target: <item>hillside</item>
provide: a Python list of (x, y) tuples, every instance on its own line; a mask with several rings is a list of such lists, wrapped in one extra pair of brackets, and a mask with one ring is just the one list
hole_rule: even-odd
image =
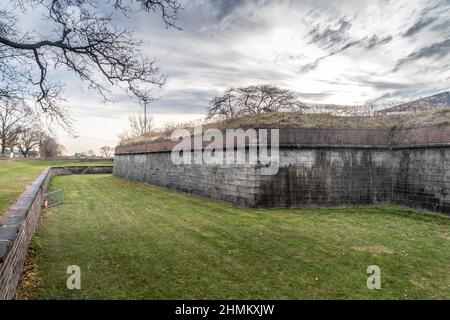
[(401, 104), (397, 106), (385, 109), (379, 112), (383, 114), (389, 113), (412, 112), (423, 111), (428, 109), (445, 108), (450, 107), (450, 92), (446, 92), (427, 97), (410, 102)]

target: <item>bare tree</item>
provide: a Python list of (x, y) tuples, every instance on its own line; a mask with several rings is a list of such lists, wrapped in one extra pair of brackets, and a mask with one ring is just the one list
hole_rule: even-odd
[(10, 148), (15, 146), (18, 137), (21, 132), (33, 122), (33, 111), (24, 101), (24, 100), (9, 96), (0, 96), (0, 134), (1, 154), (3, 154), (8, 146)]
[(119, 140), (122, 142), (145, 134), (150, 133), (154, 130), (153, 117), (149, 116), (145, 117), (142, 113), (135, 115), (130, 115), (128, 121), (129, 127), (122, 132), (119, 136)]
[(101, 156), (107, 158), (111, 157), (114, 152), (114, 148), (109, 146), (102, 146), (99, 151)]
[(140, 113), (138, 115), (134, 116), (129, 116), (130, 135), (134, 136), (139, 136), (152, 131), (154, 128), (153, 121), (153, 117), (151, 116), (144, 117), (144, 115)]
[(214, 97), (210, 104), (209, 108), (207, 110), (208, 118), (219, 117), (219, 118), (232, 119), (236, 118), (242, 114), (242, 108), (239, 101), (237, 91), (233, 88), (232, 88), (225, 91), (224, 95), (220, 96)]
[(39, 145), (39, 149), (40, 157), (43, 159), (47, 159), (56, 157), (60, 156), (64, 153), (65, 149), (64, 145), (59, 144), (56, 138), (45, 134), (42, 138)]
[[(60, 103), (62, 84), (51, 80), (50, 71), (60, 68), (71, 71), (89, 84), (90, 88), (97, 90), (105, 98), (109, 88), (104, 85), (104, 78), (111, 85), (117, 85), (140, 100), (151, 101), (150, 91), (152, 87), (164, 85), (165, 78), (153, 61), (144, 56), (140, 41), (134, 40), (134, 31), (118, 27), (114, 17), (118, 17), (117, 13), (128, 18), (139, 11), (150, 12), (160, 12), (166, 26), (174, 26), (180, 6), (177, 0), (6, 0), (8, 9), (0, 9), (0, 73), (8, 88), (0, 88), (0, 91), (18, 92), (24, 97), (33, 96), (42, 110), (66, 127), (70, 127), (70, 119)], [(26, 17), (29, 12), (44, 12), (43, 19), (49, 28), (32, 32), (24, 31), (17, 14), (18, 9), (22, 11), (22, 16)], [(103, 14), (98, 13), (100, 6)], [(49, 34), (46, 30), (52, 30)]]
[(88, 149), (85, 153), (87, 157), (95, 157), (95, 154), (93, 150), (91, 148), (89, 151)]
[(16, 145), (19, 150), (26, 159), (29, 156), (30, 152), (39, 146), (45, 134), (40, 127), (32, 127), (30, 128), (25, 128), (18, 136), (17, 140)]
[(283, 89), (270, 85), (259, 85), (239, 88), (231, 88), (225, 91), (224, 95), (216, 97), (210, 102), (210, 106), (207, 110), (208, 114), (208, 118), (219, 117), (217, 118), (228, 119), (238, 118), (246, 115), (270, 112), (300, 111), (306, 108), (304, 104), (298, 100), (297, 94), (289, 90)]

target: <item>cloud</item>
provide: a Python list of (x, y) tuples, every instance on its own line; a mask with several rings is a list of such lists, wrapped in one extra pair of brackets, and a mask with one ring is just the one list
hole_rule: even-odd
[(376, 78), (369, 77), (365, 76), (356, 76), (351, 79), (362, 85), (370, 86), (378, 90), (395, 89), (402, 89), (411, 87), (411, 83), (405, 82), (399, 82)]
[(449, 34), (450, 32), (450, 20), (446, 20), (446, 21), (435, 25), (431, 27), (431, 29), (437, 32), (441, 32), (445, 34)]
[(222, 19), (227, 16), (234, 12), (236, 9), (244, 5), (248, 0), (247, 1), (243, 0), (212, 0), (211, 3), (217, 10), (216, 16), (218, 19)]
[(200, 11), (207, 13), (203, 16), (202, 27), (205, 30), (212, 30), (220, 32), (229, 29), (238, 28), (244, 26), (249, 26), (254, 18), (254, 17), (258, 15), (260, 9), (274, 1), (272, 0), (194, 0), (192, 1), (197, 10), (197, 18)]
[(424, 47), (412, 53), (398, 61), (393, 71), (398, 71), (400, 67), (417, 60), (424, 58), (443, 58), (450, 53), (450, 38), (441, 42), (435, 43), (429, 46)]
[(323, 57), (321, 57), (310, 63), (306, 64), (302, 66), (301, 67), (299, 71), (300, 74), (304, 74), (314, 70), (317, 68), (321, 60), (325, 59), (327, 57), (325, 56)]
[(348, 32), (352, 25), (350, 21), (344, 17), (339, 19), (336, 23), (326, 25), (324, 28), (320, 23), (313, 28), (308, 34), (311, 39), (309, 44), (315, 44), (322, 48), (329, 49), (334, 48), (339, 45), (348, 40)]
[(374, 35), (368, 39), (367, 38), (366, 45), (365, 45), (367, 49), (372, 49), (377, 47), (383, 45), (387, 44), (393, 40), (393, 37), (391, 36), (382, 37), (375, 35)]
[(312, 99), (316, 101), (320, 101), (330, 97), (333, 96), (333, 93), (329, 92), (300, 92), (296, 94), (302, 99), (308, 99), (308, 100)]
[(301, 74), (307, 73), (317, 68), (320, 62), (325, 59), (340, 53), (346, 50), (359, 44), (359, 42), (358, 41), (354, 41), (346, 44), (340, 48), (330, 52), (330, 53), (324, 56), (322, 56), (316, 59), (316, 60), (301, 67), (300, 71), (300, 75)]
[(385, 36), (374, 34), (369, 37), (365, 36), (364, 37), (356, 36), (351, 33), (352, 22), (347, 17), (339, 17), (336, 22), (329, 23), (324, 27), (320, 23), (313, 27), (307, 34), (310, 39), (309, 44), (314, 44), (327, 51), (328, 53), (300, 67), (300, 74), (304, 74), (317, 69), (321, 61), (338, 54), (352, 47), (359, 47), (369, 50), (374, 49), (389, 43), (394, 39), (391, 35)]
[(405, 37), (410, 37), (416, 34), (423, 29), (438, 19), (436, 17), (432, 17), (430, 18), (422, 18), (417, 21), (402, 35)]

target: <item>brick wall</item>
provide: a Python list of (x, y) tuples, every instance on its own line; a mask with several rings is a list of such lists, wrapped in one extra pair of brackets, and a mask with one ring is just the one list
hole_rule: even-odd
[(11, 299), (15, 296), (16, 289), (26, 257), (29, 243), (36, 227), (38, 222), (45, 193), (48, 182), (49, 173), (50, 169), (46, 169), (20, 197), (17, 201), (6, 213), (1, 219), (0, 228), (0, 299)]
[(392, 145), (397, 146), (406, 146), (426, 144), (441, 144), (450, 143), (450, 126), (437, 126), (433, 127), (426, 127), (403, 130), (397, 133), (392, 139)]
[[(335, 146), (344, 145), (369, 146), (387, 146), (390, 142), (390, 136), (387, 130), (379, 129), (301, 129), (279, 129), (279, 142), (280, 146), (315, 145)], [(162, 152), (171, 151), (179, 142), (166, 140), (164, 141), (152, 142), (144, 144), (122, 146), (118, 146), (115, 151), (115, 155), (122, 154), (135, 154), (155, 152)], [(207, 146), (209, 142), (203, 140), (203, 147)], [(226, 147), (225, 134), (223, 131), (224, 141), (223, 145)], [(269, 135), (270, 138), (270, 130)]]
[(22, 194), (0, 219), (0, 300), (13, 299), (15, 295), (17, 287), (26, 258), (29, 244), (37, 226), (41, 213), (41, 209), (45, 196), (48, 184), (51, 177), (56, 175), (73, 174), (96, 173), (112, 173), (112, 166), (88, 167), (83, 167), (62, 167), (45, 169), (40, 175)]

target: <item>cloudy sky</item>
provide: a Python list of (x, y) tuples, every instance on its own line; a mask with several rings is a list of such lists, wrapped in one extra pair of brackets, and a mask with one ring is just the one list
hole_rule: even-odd
[[(179, 15), (178, 26), (184, 30), (166, 29), (158, 15), (140, 14), (119, 22), (133, 27), (138, 38), (144, 41), (146, 54), (157, 59), (159, 65), (167, 76), (167, 82), (163, 89), (154, 92), (160, 99), (148, 107), (158, 126), (168, 122), (178, 122), (202, 118), (210, 99), (229, 87), (268, 83), (296, 91), (305, 102), (347, 104), (361, 104), (369, 100), (383, 101), (388, 100), (402, 101), (446, 91), (450, 88), (450, 0), (403, 1), (399, 0), (335, 1), (313, 0), (299, 1), (287, 0), (186, 0), (181, 2), (185, 8)], [(96, 151), (103, 145), (116, 145), (118, 135), (126, 125), (128, 115), (139, 111), (141, 107), (123, 95), (118, 94), (116, 103), (102, 104), (100, 97), (75, 78), (70, 80), (65, 90), (66, 104), (76, 121), (75, 128), (79, 137), (74, 140), (61, 133), (60, 139), (71, 153), (89, 149)]]

